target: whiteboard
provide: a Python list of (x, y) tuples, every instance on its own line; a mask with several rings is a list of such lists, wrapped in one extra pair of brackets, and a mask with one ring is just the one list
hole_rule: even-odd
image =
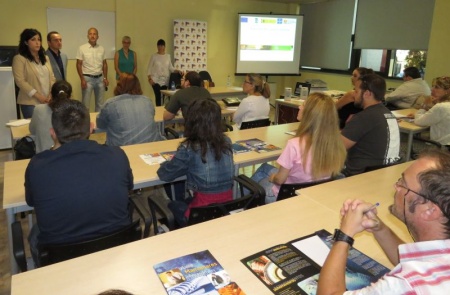
[[(76, 54), (79, 46), (88, 42), (87, 33), (89, 28), (94, 27), (98, 30), (99, 36), (97, 43), (105, 48), (105, 57), (108, 59), (113, 59), (115, 52), (115, 12), (111, 12), (88, 10), (54, 8), (50, 7), (47, 10), (47, 24), (48, 32), (52, 31), (56, 31), (60, 33), (62, 37), (62, 42), (63, 46), (61, 51), (67, 54), (69, 59), (76, 59)], [(43, 34), (43, 44), (46, 44), (46, 34)]]

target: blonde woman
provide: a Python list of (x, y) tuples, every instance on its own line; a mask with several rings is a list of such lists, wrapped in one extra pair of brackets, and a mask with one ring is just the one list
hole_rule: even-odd
[(243, 83), (243, 92), (249, 95), (243, 99), (233, 116), (233, 120), (238, 126), (239, 129), (242, 123), (242, 122), (251, 121), (260, 119), (264, 119), (269, 117), (270, 106), (269, 101), (270, 93), (270, 89), (268, 83), (258, 74), (247, 74)]
[(136, 52), (130, 49), (131, 42), (131, 38), (128, 36), (124, 36), (122, 39), (122, 49), (115, 52), (114, 62), (116, 74), (116, 80), (119, 81), (120, 73), (125, 73), (136, 74), (137, 70), (137, 56)]
[(414, 124), (421, 126), (430, 126), (430, 139), (438, 142), (444, 145), (450, 145), (450, 77), (446, 76), (434, 78), (431, 91), (432, 99), (428, 104), (424, 103), (421, 108), (415, 115)]
[(309, 182), (337, 176), (343, 168), (347, 153), (340, 136), (339, 127), (339, 122), (335, 104), (332, 98), (322, 93), (313, 93), (308, 98), (303, 106), (299, 107), (299, 111), (297, 119), (301, 121), (295, 137), (289, 140), (285, 148), (277, 161), (281, 168), (277, 169), (267, 164), (263, 164), (256, 172), (252, 179), (259, 182), (266, 190), (266, 203), (270, 203), (275, 201), (279, 191), (280, 185), (287, 183), (296, 183)]

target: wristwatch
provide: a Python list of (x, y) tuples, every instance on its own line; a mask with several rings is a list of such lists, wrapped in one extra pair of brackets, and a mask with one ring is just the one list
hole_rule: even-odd
[(335, 229), (335, 230), (333, 237), (334, 242), (341, 241), (348, 243), (350, 246), (351, 247), (353, 246), (354, 240), (353, 238), (349, 236), (344, 233), (339, 229)]

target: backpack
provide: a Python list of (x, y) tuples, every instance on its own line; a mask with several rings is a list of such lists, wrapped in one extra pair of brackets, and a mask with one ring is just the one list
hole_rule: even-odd
[(36, 147), (33, 138), (29, 137), (30, 136), (25, 136), (20, 139), (15, 143), (14, 148), (15, 156), (15, 160), (28, 159), (32, 158), (36, 153)]

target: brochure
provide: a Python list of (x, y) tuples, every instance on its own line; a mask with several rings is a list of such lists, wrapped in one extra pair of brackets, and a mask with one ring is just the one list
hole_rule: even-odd
[[(328, 254), (333, 242), (331, 234), (325, 230), (321, 230), (313, 234), (305, 237), (303, 237), (285, 244), (278, 245), (257, 253), (241, 260), (241, 262), (261, 280), (274, 294), (316, 294), (319, 275), (322, 266)], [(346, 271), (346, 284), (347, 290), (356, 290), (369, 285), (377, 280), (389, 271), (389, 269), (370, 258), (356, 249), (351, 248), (348, 255)]]
[(156, 153), (146, 154), (140, 155), (141, 159), (147, 164), (150, 165), (154, 165), (159, 164), (166, 161), (170, 161), (173, 157), (176, 152), (174, 151), (169, 151), (171, 152), (166, 152)]
[(281, 148), (276, 146), (272, 144), (268, 144), (265, 142), (261, 140), (256, 138), (251, 139), (236, 141), (236, 144), (238, 144), (248, 148), (259, 153), (262, 153), (276, 150), (280, 150)]
[(243, 153), (251, 151), (252, 150), (247, 147), (243, 145), (237, 143), (233, 143), (232, 146), (233, 152), (234, 154)]
[(166, 290), (169, 295), (208, 294), (227, 294), (246, 295), (235, 282), (231, 280), (230, 276), (208, 250), (203, 251), (183, 256), (154, 265), (154, 269)]

